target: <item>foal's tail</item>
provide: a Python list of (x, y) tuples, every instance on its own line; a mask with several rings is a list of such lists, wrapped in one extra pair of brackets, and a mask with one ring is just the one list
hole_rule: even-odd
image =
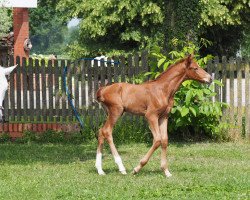
[(100, 104), (101, 102), (101, 106), (105, 112), (106, 116), (108, 115), (107, 109), (103, 102), (104, 102), (105, 99), (104, 98), (102, 94), (102, 90), (103, 90), (105, 86), (103, 87), (101, 87), (97, 90), (96, 95), (96, 99)]
[(96, 100), (99, 102), (103, 102), (104, 100), (104, 98), (102, 96), (102, 91), (104, 87), (101, 87), (97, 90), (96, 95)]

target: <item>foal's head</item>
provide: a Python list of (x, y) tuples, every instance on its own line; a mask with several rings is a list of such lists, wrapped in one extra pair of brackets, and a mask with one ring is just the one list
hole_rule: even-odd
[(210, 74), (209, 74), (199, 66), (199, 64), (193, 59), (193, 55), (189, 55), (186, 59), (185, 61), (186, 67), (186, 79), (200, 81), (198, 82), (206, 83), (210, 83), (212, 82), (212, 78)]

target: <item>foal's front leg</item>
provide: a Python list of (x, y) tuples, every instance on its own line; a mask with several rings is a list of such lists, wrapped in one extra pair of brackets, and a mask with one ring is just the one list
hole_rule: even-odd
[(152, 133), (153, 135), (153, 144), (152, 146), (147, 153), (140, 161), (140, 162), (138, 166), (134, 168), (133, 173), (134, 174), (138, 173), (141, 169), (142, 167), (146, 165), (152, 155), (156, 149), (160, 146), (161, 142), (160, 129), (159, 130), (158, 116), (156, 115), (150, 115), (146, 116), (147, 119)]
[(161, 168), (166, 176), (167, 177), (168, 177), (172, 176), (168, 169), (167, 160), (167, 154), (168, 138), (167, 126), (168, 124), (168, 118), (163, 118), (159, 120), (160, 131), (161, 135)]

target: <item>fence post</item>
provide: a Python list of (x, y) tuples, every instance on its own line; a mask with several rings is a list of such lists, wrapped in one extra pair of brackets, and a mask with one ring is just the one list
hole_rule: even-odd
[(54, 71), (52, 65), (52, 60), (49, 60), (48, 63), (47, 77), (48, 81), (47, 83), (49, 84), (47, 85), (48, 91), (48, 98), (49, 102), (48, 100), (49, 106), (48, 104), (49, 112), (49, 122), (53, 121), (53, 89), (54, 85), (53, 78)]
[[(35, 101), (36, 108), (36, 112), (34, 112), (34, 113), (36, 117), (37, 121), (41, 121), (41, 99), (40, 95), (41, 87), (40, 82), (41, 74), (40, 76), (41, 72), (41, 68), (39, 62), (39, 60), (37, 59), (35, 59), (35, 69), (34, 73), (35, 75), (35, 79), (34, 79), (35, 81), (33, 89), (35, 86), (35, 90), (36, 102)], [(33, 77), (33, 73), (32, 74), (31, 72), (30, 77)]]
[[(73, 75), (74, 79), (74, 101), (75, 99), (74, 104), (76, 109), (79, 110), (79, 83), (80, 67), (80, 61), (76, 61), (74, 64), (74, 77)], [(75, 118), (76, 117), (72, 118), (75, 119)]]
[(17, 83), (16, 86), (16, 92), (17, 96), (16, 97), (17, 103), (16, 101), (17, 109), (17, 121), (19, 121), (20, 123), (21, 119), (21, 87), (22, 89), (21, 84), (21, 68), (23, 67), (23, 63), (21, 67), (20, 62), (21, 64), (20, 59), (20, 57), (18, 57), (17, 56), (16, 61), (19, 66), (18, 68), (17, 66), (16, 82)]
[(129, 82), (133, 82), (134, 78), (134, 71), (133, 62), (133, 58), (131, 54), (128, 56), (128, 78)]
[[(59, 84), (60, 86), (59, 79), (59, 67), (58, 62), (56, 59), (54, 62), (54, 76), (55, 92), (55, 120), (56, 122), (60, 122), (60, 117), (59, 115), (61, 107), (60, 106), (61, 103), (60, 98), (60, 91), (59, 86), (60, 88)], [(62, 86), (61, 89), (62, 91)]]
[[(220, 75), (219, 73), (220, 71), (219, 58), (216, 56), (214, 60), (214, 67), (215, 79), (219, 81), (221, 81), (220, 79)], [(216, 94), (215, 100), (221, 102), (221, 97), (220, 86), (219, 86), (215, 84), (215, 91), (217, 95)]]
[(46, 89), (46, 77), (45, 64), (45, 60), (43, 60), (45, 59), (41, 60), (41, 75), (42, 83), (41, 81), (42, 85), (42, 109), (43, 121), (47, 121), (47, 117), (46, 113), (47, 107)]
[[(222, 74), (222, 82), (223, 86), (221, 87), (222, 93), (222, 102), (228, 103), (227, 102), (227, 89), (228, 89), (227, 85), (228, 87), (227, 76), (228, 78), (227, 73), (227, 59), (224, 55), (222, 58), (221, 72)], [(228, 109), (226, 108), (224, 108), (223, 111), (222, 119), (220, 119), (224, 122), (225, 122), (229, 119), (227, 119), (228, 113)]]
[[(67, 60), (68, 73), (67, 74), (67, 84), (69, 91), (71, 94), (72, 96), (73, 94), (72, 80), (73, 76), (74, 68), (74, 64), (71, 64), (71, 60)], [(70, 121), (71, 122), (73, 118), (73, 112), (69, 103), (68, 97), (67, 99), (66, 97), (67, 101), (66, 100), (67, 104), (66, 114), (68, 121)], [(71, 100), (74, 101), (74, 99)]]
[(235, 125), (235, 109), (234, 105), (235, 107), (234, 98), (234, 83), (235, 85), (234, 78), (234, 72), (235, 68), (234, 59), (231, 57), (229, 60), (230, 77), (230, 113), (231, 113), (230, 117), (230, 121), (233, 126)]
[(246, 125), (245, 130), (247, 140), (250, 140), (250, 88), (249, 84), (250, 84), (249, 80), (250, 78), (250, 74), (249, 69), (250, 71), (250, 66), (249, 66), (250, 64), (248, 59), (245, 63), (245, 127)]
[(34, 83), (33, 76), (34, 69), (33, 63), (33, 59), (31, 58), (29, 58), (28, 76), (28, 83), (29, 97), (28, 95), (29, 99), (29, 113), (28, 111), (29, 119), (30, 121), (34, 121), (34, 116), (38, 115), (39, 114), (41, 115), (41, 113), (36, 113), (34, 111), (34, 90), (33, 81)]
[(118, 57), (120, 58), (120, 62), (121, 74), (121, 81), (124, 82), (126, 81), (127, 69), (126, 71), (127, 68), (125, 62), (125, 57), (123, 56)]
[(224, 55), (222, 58), (222, 66), (221, 64), (222, 68), (221, 66), (222, 70), (221, 68), (222, 78), (221, 76), (222, 80), (222, 85), (223, 83), (222, 90), (222, 102), (227, 102), (227, 59)]
[(240, 137), (243, 130), (242, 123), (242, 60), (239, 58), (237, 58), (236, 61), (237, 77), (237, 107), (238, 118), (237, 121), (237, 126), (240, 133), (240, 134), (236, 136), (239, 137)]
[(66, 120), (66, 101), (67, 97), (65, 91), (64, 84), (64, 80), (63, 78), (64, 68), (66, 64), (64, 59), (63, 61), (62, 59), (61, 63), (61, 67), (59, 73), (60, 71), (61, 82), (62, 98), (61, 97), (62, 101), (62, 111), (61, 115), (62, 117), (62, 121), (65, 122)]
[(26, 58), (23, 58), (22, 62), (23, 66), (21, 71), (22, 77), (21, 75), (22, 79), (22, 84), (23, 96), (22, 100), (23, 104), (22, 111), (23, 109), (23, 118), (25, 122), (28, 120), (27, 113), (27, 107), (28, 109), (27, 104), (27, 62)]
[(86, 68), (86, 61), (81, 61), (81, 96), (82, 94), (81, 103), (82, 110), (81, 114), (85, 114), (86, 112), (86, 73), (87, 75)]
[(148, 52), (147, 51), (143, 51), (141, 57), (142, 66), (143, 70), (145, 73), (149, 71), (148, 55)]

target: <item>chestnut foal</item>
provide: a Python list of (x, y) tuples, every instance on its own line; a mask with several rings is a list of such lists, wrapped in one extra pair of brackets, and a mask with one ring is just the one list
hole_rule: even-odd
[(119, 170), (122, 174), (126, 174), (126, 170), (115, 146), (113, 142), (112, 131), (114, 126), (118, 119), (124, 112), (128, 112), (139, 115), (143, 115), (147, 119), (151, 131), (153, 135), (153, 142), (152, 146), (146, 154), (140, 161), (139, 165), (133, 169), (134, 174), (138, 173), (141, 169), (148, 161), (155, 150), (161, 145), (161, 168), (166, 176), (170, 178), (171, 174), (168, 169), (166, 156), (167, 152), (168, 138), (167, 127), (169, 114), (174, 104), (174, 95), (184, 80), (195, 80), (204, 83), (210, 83), (212, 80), (211, 76), (199, 66), (193, 58), (193, 55), (189, 55), (187, 58), (183, 59), (171, 66), (158, 77), (155, 80), (136, 85), (127, 83), (116, 83), (100, 88), (97, 92), (97, 100), (106, 108), (108, 116), (104, 126), (99, 130), (98, 141), (98, 145), (95, 165), (100, 176), (105, 174), (102, 168), (102, 152), (104, 140), (105, 138), (110, 146), (111, 151), (114, 157), (115, 162), (118, 166)]

